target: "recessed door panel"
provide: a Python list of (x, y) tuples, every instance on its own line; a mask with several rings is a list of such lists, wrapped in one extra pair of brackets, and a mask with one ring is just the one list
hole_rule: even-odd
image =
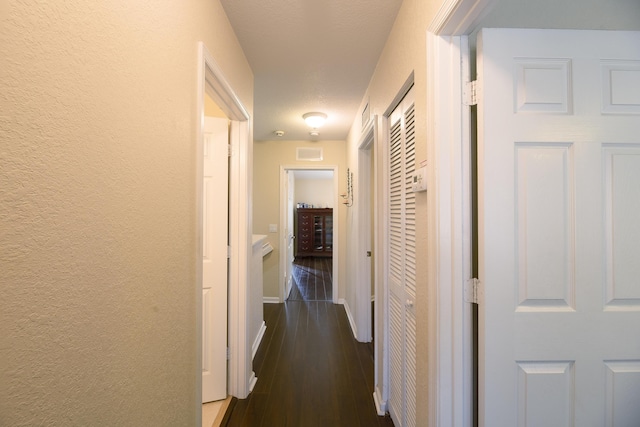
[(484, 296), (479, 307), (479, 426), (490, 427), (535, 426), (638, 425), (640, 339), (636, 327), (640, 324), (640, 265), (637, 261), (640, 246), (640, 122), (636, 111), (640, 103), (638, 72), (640, 61), (640, 32), (486, 29), (478, 37), (478, 202), (479, 274)]

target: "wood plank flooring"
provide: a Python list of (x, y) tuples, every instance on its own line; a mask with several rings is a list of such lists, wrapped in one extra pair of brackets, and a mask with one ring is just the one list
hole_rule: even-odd
[(228, 418), (227, 427), (372, 427), (379, 426), (394, 427), (390, 417), (377, 417), (372, 395), (374, 389), (373, 378), (374, 363), (370, 346), (356, 341), (353, 337), (343, 305), (335, 305), (330, 301), (304, 300), (304, 290), (298, 300), (290, 298), (285, 304), (264, 304), (264, 313), (267, 330), (254, 360), (254, 367), (258, 380), (254, 389), (247, 399), (237, 401)]
[(333, 297), (332, 292), (332, 259), (329, 257), (302, 257), (294, 259), (292, 272), (293, 284), (292, 289), (288, 299), (290, 301), (304, 300), (305, 301), (331, 301)]

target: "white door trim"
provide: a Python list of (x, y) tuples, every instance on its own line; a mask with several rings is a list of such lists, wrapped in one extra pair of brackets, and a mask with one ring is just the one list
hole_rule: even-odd
[(195, 272), (197, 293), (196, 310), (198, 357), (197, 366), (197, 415), (201, 417), (201, 396), (202, 310), (202, 292), (200, 285), (202, 278), (202, 181), (204, 100), (205, 92), (209, 94), (231, 121), (230, 140), (232, 155), (230, 165), (230, 196), (229, 200), (230, 216), (229, 226), (231, 253), (229, 264), (229, 304), (228, 308), (229, 324), (228, 338), (230, 352), (228, 393), (241, 399), (246, 398), (250, 390), (250, 382), (253, 373), (251, 369), (251, 345), (248, 332), (248, 290), (251, 249), (252, 225), (250, 206), (252, 195), (252, 141), (249, 114), (215, 61), (208, 51), (203, 42), (198, 42), (197, 140), (196, 167), (196, 177), (197, 247)]
[[(376, 288), (375, 314), (376, 332), (374, 347), (374, 383), (375, 389), (373, 395), (374, 401), (378, 415), (384, 416), (388, 409), (387, 405), (389, 397), (389, 351), (390, 345), (389, 341), (388, 262), (389, 253), (387, 249), (388, 241), (388, 232), (386, 224), (389, 213), (388, 181), (389, 133), (389, 122), (388, 117), (392, 109), (386, 112), (380, 119), (380, 123), (382, 143), (376, 145), (376, 187), (376, 201), (374, 219), (376, 223), (376, 229), (381, 231), (375, 237), (375, 248), (378, 260), (375, 264)], [(378, 117), (374, 115), (374, 120), (378, 122)]]
[(435, 52), (439, 60), (430, 73), (430, 91), (433, 95), (434, 109), (434, 119), (437, 124), (449, 121), (447, 126), (437, 125), (432, 129), (435, 143), (434, 169), (438, 171), (431, 187), (435, 194), (435, 216), (437, 284), (437, 322), (438, 326), (436, 368), (438, 379), (436, 386), (437, 426), (467, 427), (472, 425), (472, 375), (471, 366), (473, 358), (471, 304), (464, 302), (464, 285), (471, 276), (471, 187), (469, 115), (462, 103), (462, 88), (456, 84), (456, 76), (468, 75), (468, 69), (464, 71), (463, 53), (467, 48), (467, 37), (439, 37), (428, 34), (428, 49)]
[[(279, 232), (279, 243), (281, 246), (286, 239), (285, 233), (287, 221), (287, 193), (284, 191), (287, 186), (287, 171), (322, 170), (333, 171), (333, 190), (334, 198), (333, 203), (334, 209), (333, 214), (334, 218), (333, 225), (333, 236), (334, 242), (332, 252), (332, 296), (334, 305), (338, 303), (339, 277), (338, 279), (339, 249), (340, 236), (339, 231), (339, 201), (338, 196), (339, 168), (335, 165), (320, 165), (314, 166), (292, 165), (280, 165), (280, 197), (279, 204), (280, 208), (279, 221), (280, 225)], [(286, 250), (281, 249), (279, 252), (279, 263), (280, 267), (279, 280), (279, 302), (283, 302), (287, 298), (286, 280), (283, 274), (286, 268), (287, 259), (286, 254)]]
[[(357, 173), (358, 193), (353, 207), (357, 218), (357, 242), (356, 257), (357, 261), (356, 280), (356, 296), (355, 319), (357, 335), (356, 339), (361, 342), (371, 342), (371, 278), (371, 262), (367, 262), (367, 250), (375, 254), (371, 233), (372, 218), (371, 211), (371, 187), (372, 177), (371, 162), (377, 138), (377, 116), (374, 116), (363, 130), (358, 149), (358, 166)], [(378, 257), (373, 257), (374, 262)]]
[(429, 26), (427, 31), (436, 35), (443, 36), (449, 35), (450, 36), (469, 34), (491, 9), (500, 0), (447, 0), (443, 4)]
[(279, 291), (278, 302), (282, 302), (286, 300), (290, 294), (293, 282), (293, 266), (289, 264), (294, 260), (296, 242), (295, 227), (295, 221), (293, 209), (293, 202), (295, 195), (295, 176), (293, 172), (285, 169), (284, 173), (281, 177), (280, 190), (281, 194), (284, 198), (284, 204), (280, 210), (285, 214), (280, 217), (284, 222), (280, 225), (282, 239), (279, 244), (280, 246), (280, 259), (285, 261), (280, 263), (282, 269), (280, 274), (283, 278), (282, 290)]
[(471, 305), (464, 302), (464, 283), (471, 278), (471, 220), (470, 111), (464, 106), (462, 89), (469, 76), (467, 39), (464, 35), (469, 34), (497, 1), (493, 0), (449, 0), (443, 4), (427, 31), (427, 86), (429, 139), (434, 147), (434, 156), (431, 168), (431, 197), (436, 197), (429, 218), (429, 230), (435, 230), (436, 238), (434, 250), (436, 266), (436, 298), (430, 307), (436, 314), (436, 334), (430, 334), (429, 346), (436, 349), (436, 362), (430, 369), (431, 378), (430, 387), (432, 423), (437, 426), (469, 427), (473, 424), (472, 345)]

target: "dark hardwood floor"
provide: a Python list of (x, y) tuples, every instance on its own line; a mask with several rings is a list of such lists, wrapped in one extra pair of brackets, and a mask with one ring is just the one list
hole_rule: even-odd
[(331, 301), (333, 297), (332, 294), (332, 259), (329, 257), (301, 257), (294, 260), (293, 265), (292, 276), (294, 284), (288, 299), (290, 301), (302, 300), (309, 301)]
[(355, 427), (394, 426), (390, 418), (377, 416), (373, 400), (373, 358), (369, 345), (357, 342), (353, 337), (344, 308), (329, 301), (290, 299), (282, 304), (264, 304), (264, 313), (267, 330), (254, 360), (254, 369), (258, 378), (256, 386), (247, 399), (236, 401), (229, 416), (226, 426), (271, 427)]

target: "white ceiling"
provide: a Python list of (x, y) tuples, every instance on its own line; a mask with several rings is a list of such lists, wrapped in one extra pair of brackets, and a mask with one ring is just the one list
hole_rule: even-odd
[[(220, 0), (235, 31), (254, 74), (254, 140), (278, 140), (273, 131), (284, 130), (283, 140), (344, 140), (359, 110), (360, 105), (402, 0)], [(491, 11), (479, 26), (496, 27), (572, 28), (640, 30), (640, 0), (496, 0)], [(302, 118), (303, 113), (320, 110), (328, 115), (327, 123), (320, 130), (320, 138), (312, 138)]]
[[(273, 133), (277, 130), (285, 131), (282, 140), (344, 140), (356, 116), (377, 62), (401, 4), (402, 0), (264, 0), (258, 1), (238, 0), (220, 0), (240, 42), (254, 74), (254, 140), (279, 140)], [(320, 129), (320, 137), (312, 138), (302, 118), (302, 114), (314, 111), (324, 112), (328, 116), (326, 124)]]

